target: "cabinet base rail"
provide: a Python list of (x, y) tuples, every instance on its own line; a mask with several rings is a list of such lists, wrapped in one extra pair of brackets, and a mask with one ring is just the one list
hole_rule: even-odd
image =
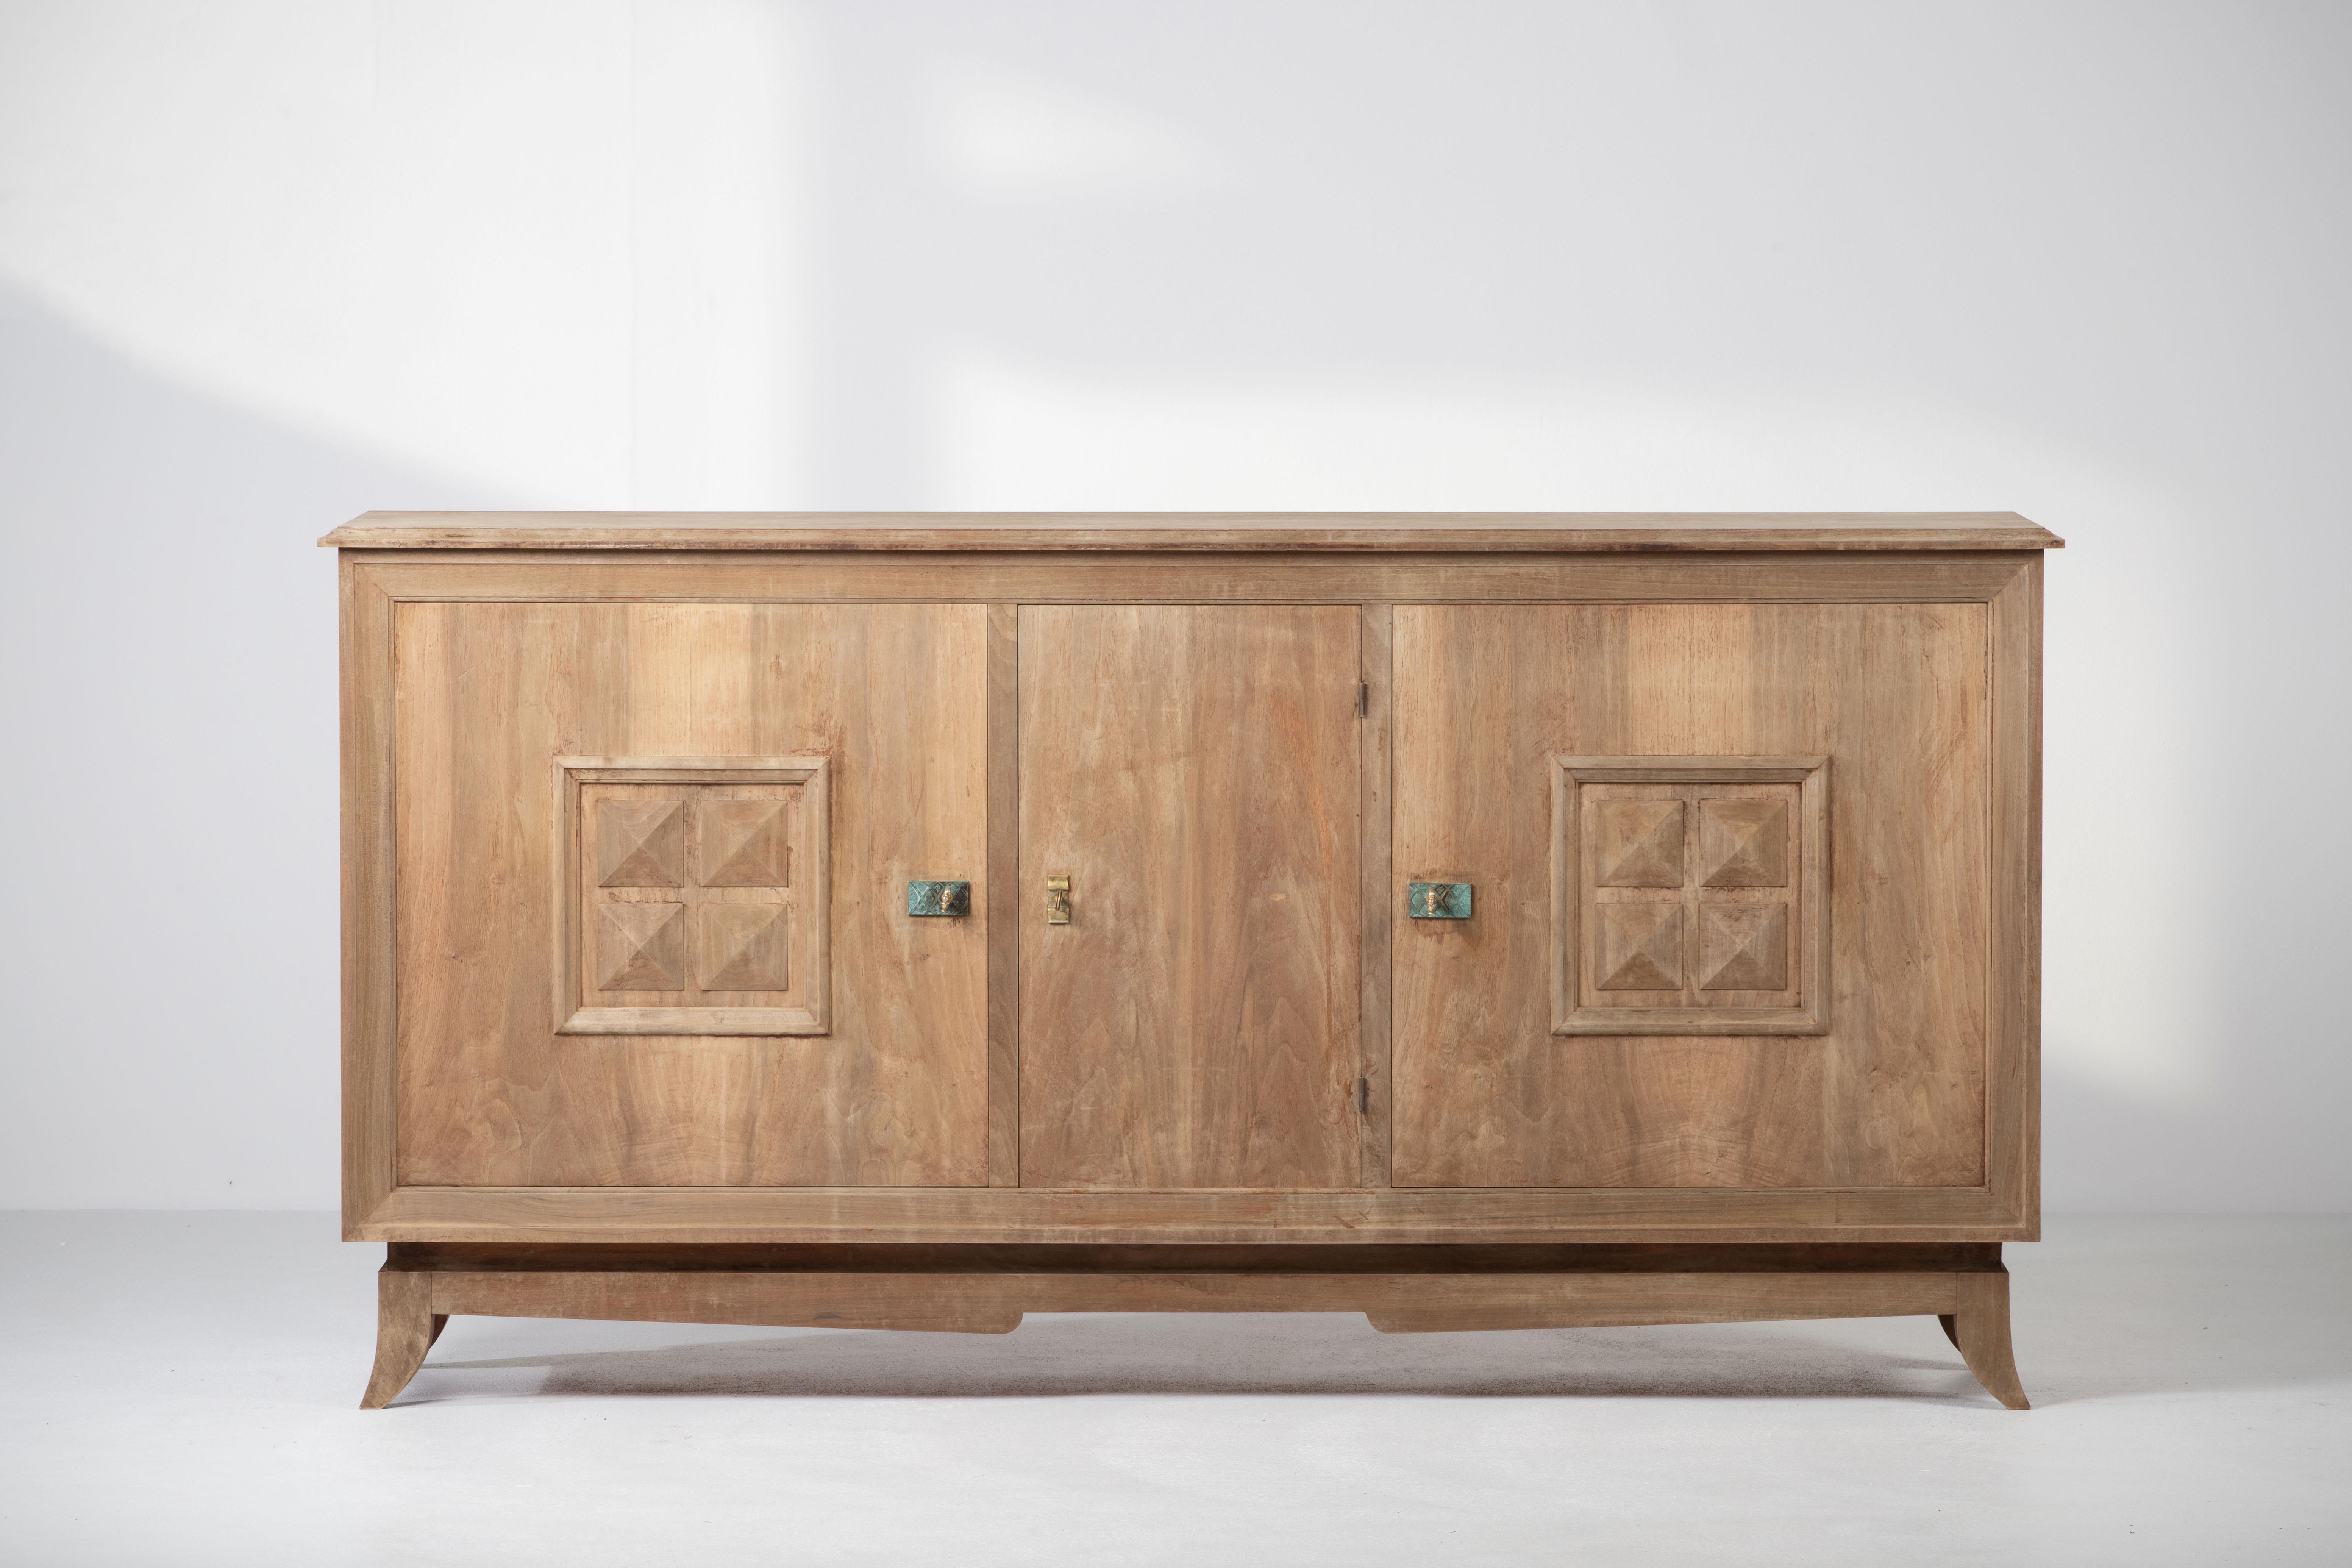
[(1996, 1244), (1672, 1245), (1525, 1247), (672, 1246), (394, 1243), (379, 1277), (379, 1345), (362, 1408), (384, 1408), (407, 1386), (452, 1314), (979, 1333), (1010, 1333), (1028, 1312), (1360, 1312), (1381, 1331), (1411, 1332), (1933, 1315), (1982, 1386), (2008, 1409), (2029, 1407), (2011, 1357), (2008, 1276)]

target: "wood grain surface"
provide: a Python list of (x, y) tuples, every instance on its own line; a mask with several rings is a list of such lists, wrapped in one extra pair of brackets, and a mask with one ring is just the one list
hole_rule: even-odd
[(1988, 1182), (2038, 1227), (2041, 1191), (2041, 1068), (2042, 704), (2042, 560), (2033, 555), (1988, 605), (1991, 643), (1992, 822), (1996, 846), (1984, 868), (1992, 923), (1989, 1024), (1993, 1033), (1987, 1085)]
[[(1550, 805), (1553, 1031), (1562, 1035), (1754, 1036), (1824, 1033), (1830, 999), (1827, 877), (1829, 758), (1556, 757)], [(1753, 927), (1772, 938), (1749, 982), (1777, 981), (1762, 991), (1710, 985), (1709, 951), (1759, 913)], [(1759, 862), (1733, 867), (1716, 863), (1728, 849), (1731, 821), (1742, 811), (1774, 826)]]
[(1022, 604), (1492, 602), (1571, 603), (1985, 602), (2011, 584), (2040, 552), (1724, 551), (1667, 555), (1642, 552), (1221, 552), (1205, 549), (1178, 553), (1117, 552), (835, 552), (351, 551), (368, 582), (394, 598), (701, 602), (985, 602)]
[(836, 1187), (602, 1187), (463, 1188), (407, 1185), (390, 1194), (352, 1229), (352, 1239), (466, 1241), (947, 1244), (982, 1239), (1008, 1243), (1202, 1244), (1528, 1244), (1575, 1239), (1615, 1243), (2034, 1240), (2039, 1215), (2017, 1214), (2011, 1194), (1982, 1187), (1832, 1188), (1658, 1187), (1142, 1191), (1115, 1189)]
[(1998, 1269), (2002, 1263), (1999, 1244), (1745, 1244), (1367, 1245), (1339, 1247), (1275, 1244), (1235, 1246), (1136, 1246), (961, 1244), (695, 1245), (658, 1242), (593, 1244), (397, 1242), (389, 1247), (388, 1262), (399, 1268), (445, 1271), (782, 1270), (818, 1273), (980, 1273), (1169, 1272), (1455, 1274), (1853, 1272), (1938, 1272)]
[[(984, 606), (410, 603), (396, 610), (400, 1181), (427, 1186), (972, 1184), (987, 1180), (986, 613)], [(829, 1034), (796, 1038), (557, 1036), (552, 973), (560, 847), (551, 775), (557, 756), (824, 757), (831, 758), (833, 1003)], [(974, 881), (975, 914), (952, 921), (907, 917), (905, 881), (948, 875)]]
[(346, 548), (559, 548), (579, 550), (986, 550), (1257, 551), (1536, 550), (1633, 551), (1748, 549), (1793, 550), (1885, 549), (1966, 550), (2058, 548), (2063, 542), (2014, 513), (1681, 514), (1650, 513), (913, 513), (376, 512), (365, 514), (321, 538), (320, 544)]
[[(830, 770), (828, 758), (555, 758), (557, 851), (553, 1013), (560, 1034), (655, 1037), (824, 1035), (830, 1032)], [(617, 984), (607, 962), (631, 954), (643, 985)], [(656, 946), (639, 951), (634, 933), (641, 928), (660, 932)], [(677, 948), (672, 965), (658, 962), (665, 941)]]
[(436, 1314), (431, 1305), (432, 1276), (426, 1273), (394, 1268), (389, 1263), (378, 1271), (379, 1319), (375, 1358), (361, 1403), (362, 1409), (382, 1409), (402, 1391), (421, 1365), (446, 1314)]
[[(1121, 537), (1095, 546), (1059, 518), (1034, 550), (1009, 519), (898, 548), (877, 519), (850, 519), (835, 549), (797, 518), (719, 549), (691, 549), (692, 530), (660, 526), (617, 553), (547, 517), (549, 550), (509, 527), (441, 551), (377, 538), (344, 555), (344, 1199), (350, 1237), (791, 1242), (1358, 1242), (2020, 1240), (2038, 1235), (2039, 735), (2042, 535), (1973, 553), (1928, 543), (1937, 523), (1875, 547), (1853, 531), (1811, 549), (1793, 528), (1742, 549), (1582, 551), (1557, 523), (1517, 553), (1447, 518), (1363, 545), (1297, 542), (1271, 519), (1234, 519), (1244, 547), (1107, 519)], [(1020, 1188), (1018, 945), (1013, 917), (1040, 896), (1021, 858), (1019, 616), (1080, 604), (1368, 607), (1396, 624), (1397, 747), (1385, 733), (1385, 659), (1369, 622), (1358, 638), (1371, 699), (1348, 789), (1359, 804), (1356, 1007), (1369, 1023), (1394, 1005), (1400, 1056), (1368, 1026), (1339, 1087), (1356, 1173), (1323, 1189), (1266, 1173), (1233, 1186)], [(1841, 989), (1837, 1029), (1793, 1075), (1748, 1039), (1549, 1040), (1592, 1058), (1576, 1072), (1502, 1048), (1437, 1062), (1492, 1111), (1458, 1151), (1529, 1185), (1384, 1188), (1388, 1155), (1409, 1182), (1406, 1067), (1416, 946), (1431, 926), (1476, 926), (1481, 941), (1417, 957), (1546, 956), (1514, 889), (1479, 889), (1479, 921), (1378, 924), (1423, 866), (1377, 863), (1389, 752), (1401, 807), (1413, 788), (1406, 619), (1437, 611), (1479, 621), (1588, 617), (1626, 628), (1601, 675), (1664, 719), (1641, 749), (1686, 753), (1814, 749), (1783, 735), (1870, 715), (1853, 685), (1884, 680), (1886, 745), (1916, 745), (1980, 796), (1976, 892), (1894, 877), (1900, 855), (1839, 892), (1883, 927), (1863, 955), (1898, 973), (1871, 988), (1868, 1039)], [(636, 725), (664, 752), (695, 752), (732, 695), (782, 678), (785, 627), (859, 666), (795, 681), (801, 695), (742, 721), (757, 752), (798, 752), (853, 731), (927, 799), (994, 800), (936, 840), (972, 862), (973, 917), (919, 923), (936, 948), (897, 948), (884, 980), (939, 961), (971, 984), (964, 1020), (908, 1048), (893, 1014), (877, 1055), (827, 1060), (828, 1040), (708, 1042), (555, 1041), (528, 1004), (537, 979), (499, 975), (509, 954), (545, 952), (544, 909), (518, 892), (538, 852), (514, 820), (394, 874), (424, 823), (532, 803), (514, 747), (629, 755)], [(1891, 640), (1812, 631), (1794, 662), (1752, 654), (1713, 699), (1662, 675), (1632, 623), (1718, 614), (1762, 647), (1777, 616), (1896, 629)], [(1482, 656), (1480, 667), (1528, 694), (1557, 751), (1621, 752), (1627, 733), (1591, 692)], [(1977, 1053), (1919, 1024), (1936, 995), (1967, 989), (1923, 931), (1969, 917), (1985, 921)], [(845, 630), (877, 615), (922, 623), (921, 677), (908, 684)], [(1939, 718), (1980, 703), (1983, 726), (1956, 752)], [(611, 689), (602, 736), (564, 683)], [(464, 773), (420, 792), (419, 744)], [(1970, 683), (1950, 634), (1972, 624), (1979, 636)], [(448, 994), (418, 1012), (406, 991), (424, 975)], [(889, 907), (870, 879), (853, 891), (868, 917)], [(899, 939), (874, 927), (856, 938), (887, 958)], [(1846, 649), (1834, 681), (1815, 669), (1822, 647)], [(1706, 531), (1664, 519), (1682, 544), (1706, 543)], [(1394, 942), (1392, 969), (1375, 972), (1381, 936)]]
[(383, 1314), (366, 1407), (381, 1407), (401, 1390), (450, 1313), (989, 1333), (1012, 1331), (1028, 1312), (1363, 1312), (1379, 1331), (1402, 1332), (1934, 1314), (1988, 1387), (2013, 1409), (2025, 1406), (2007, 1352), (2007, 1280), (1997, 1247), (585, 1247), (396, 1243), (380, 1279)]
[(1019, 963), (1020, 900), (1018, 606), (1003, 603), (988, 606), (987, 721), (988, 775), (988, 861), (984, 891), (987, 899), (988, 1094), (988, 1182), (992, 1186), (1015, 1186), (1019, 1181)]
[(2013, 1360), (2009, 1273), (2003, 1268), (1956, 1276), (1957, 1298), (1946, 1331), (1979, 1383), (2004, 1406), (2014, 1411), (2031, 1407)]
[(1039, 899), (1048, 875), (1072, 878), (1073, 921), (1050, 926), (1025, 906), (1022, 921), (1021, 1129), (1023, 1185), (1155, 1188), (1353, 1186), (1360, 1179), (1358, 868), (1360, 616), (1354, 607), (1025, 606), (1021, 613), (1022, 877), (1024, 899)]
[(345, 554), (339, 563), (340, 641), (341, 994), (341, 1223), (350, 1237), (389, 1198), (397, 1185), (397, 940), (394, 902), (394, 697), (392, 665), (394, 601), (355, 557)]
[(1643, 1271), (1505, 1274), (1124, 1270), (939, 1272), (441, 1270), (426, 1274), (436, 1313), (982, 1332), (1010, 1332), (1026, 1312), (1363, 1312), (1384, 1331), (1425, 1331), (1942, 1314), (1956, 1308), (1956, 1276), (1950, 1273)]
[[(1477, 920), (1402, 922), (1396, 952), (1394, 1179), (1401, 1187), (1972, 1187), (1984, 1183), (1990, 798), (1987, 616), (1981, 605), (1397, 606), (1395, 897), (1406, 879), (1465, 879), (1478, 886)], [(1556, 933), (1548, 876), (1553, 756), (1832, 756), (1830, 1033), (1774, 1037), (1554, 1037), (1549, 1005)]]
[(1361, 606), (1362, 745), (1360, 819), (1362, 863), (1360, 869), (1361, 1080), (1359, 1090), (1360, 1184), (1369, 1189), (1390, 1185), (1392, 1065), (1390, 1047), (1393, 929), (1400, 915), (1390, 899), (1392, 823), (1391, 605), (1372, 604)]

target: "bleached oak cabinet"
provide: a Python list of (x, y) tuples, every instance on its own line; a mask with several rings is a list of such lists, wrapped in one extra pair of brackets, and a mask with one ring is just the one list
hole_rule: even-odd
[(2036, 1236), (2041, 552), (2060, 542), (2017, 516), (917, 516), (370, 514), (338, 531), (342, 598), (345, 1235), (388, 1244), (371, 1406), (399, 1393), (451, 1312), (1005, 1332), (1029, 1310), (1339, 1310), (1398, 1331), (1933, 1313), (1989, 1391), (2018, 1407), (2000, 1244)]

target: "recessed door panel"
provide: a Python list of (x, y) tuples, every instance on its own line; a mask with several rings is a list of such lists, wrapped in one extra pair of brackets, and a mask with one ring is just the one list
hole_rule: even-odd
[(955, 919), (910, 919), (905, 885), (922, 877), (983, 880), (986, 870), (986, 608), (979, 605), (404, 603), (395, 614), (399, 1178), (404, 1184), (442, 1186), (983, 1185), (986, 1180), (986, 904)]
[(1395, 1184), (1429, 1187), (1970, 1187), (1984, 1183), (1990, 797), (1987, 611), (1978, 604), (1790, 604), (1765, 605), (1399, 605), (1394, 612), (1394, 899), (1418, 879), (1472, 883), (1473, 919), (1399, 921), (1394, 945)]
[[(1359, 1071), (1359, 612), (1352, 606), (1024, 606), (1020, 622), (1022, 864), (1020, 1145), (1024, 1185), (1160, 1189), (1353, 1187), (1360, 1174), (1354, 1082)], [(1066, 920), (1047, 903), (1066, 896)]]

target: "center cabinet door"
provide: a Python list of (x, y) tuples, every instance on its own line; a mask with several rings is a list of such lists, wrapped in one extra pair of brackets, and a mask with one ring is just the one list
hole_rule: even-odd
[[(1354, 1087), (1359, 1072), (1359, 813), (1360, 623), (1355, 606), (1244, 605), (1025, 606), (1020, 611), (1021, 927), (1021, 1182), (1033, 1187), (1153, 1189), (1355, 1187), (1360, 1175)], [(1048, 921), (1047, 879), (1068, 878), (1068, 923)]]

